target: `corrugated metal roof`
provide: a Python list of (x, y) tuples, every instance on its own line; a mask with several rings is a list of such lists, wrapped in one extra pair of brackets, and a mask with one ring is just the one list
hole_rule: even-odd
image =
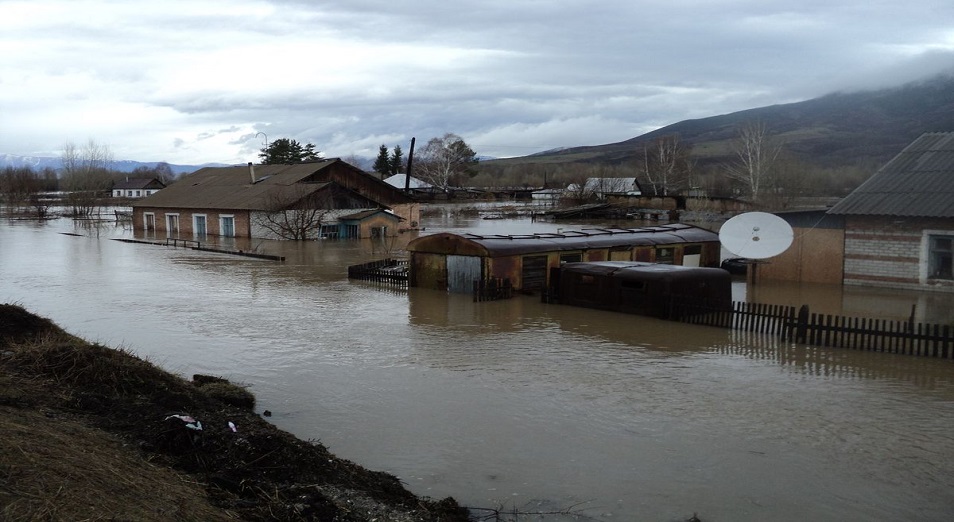
[(183, 178), (160, 191), (135, 203), (133, 207), (148, 207), (198, 209), (261, 210), (271, 208), (274, 202), (300, 199), (327, 186), (328, 182), (314, 183), (300, 182), (338, 160), (332, 159), (324, 161), (287, 165), (253, 165), (255, 183), (249, 166), (213, 167), (201, 169)]
[(516, 235), (436, 234), (415, 239), (407, 247), (407, 251), (420, 252), (444, 252), (450, 239), (460, 241), (490, 257), (517, 255), (545, 252), (595, 249), (606, 248), (708, 242), (719, 242), (718, 233), (683, 223), (672, 223), (659, 226), (627, 229), (613, 228), (587, 229), (557, 233), (547, 233), (528, 235)]
[(936, 217), (949, 218), (954, 217), (954, 132), (940, 133), (925, 133), (913, 142), (849, 195), (832, 207), (828, 212), (837, 215), (873, 215), (907, 217)]

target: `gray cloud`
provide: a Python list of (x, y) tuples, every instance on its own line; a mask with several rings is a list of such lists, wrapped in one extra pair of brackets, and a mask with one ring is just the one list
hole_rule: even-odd
[(131, 2), (40, 0), (21, 4), (0, 2), (9, 13), (0, 20), (0, 152), (31, 155), (56, 151), (64, 142), (92, 138), (109, 145), (116, 157), (182, 163), (255, 161), (264, 134), (313, 143), (327, 155), (375, 155), (380, 144), (406, 146), (413, 135), (421, 142), (450, 131), (462, 136), (482, 155), (515, 156), (557, 147), (618, 142), (677, 121), (820, 96), (832, 91), (885, 86), (954, 68), (954, 6), (930, 0), (914, 0), (901, 4), (876, 0), (782, 2), (775, 0), (604, 2), (483, 1), (478, 3), (423, 0), (412, 4), (367, 0), (334, 0), (319, 3), (283, 0), (230, 2), (228, 8), (207, 1)]

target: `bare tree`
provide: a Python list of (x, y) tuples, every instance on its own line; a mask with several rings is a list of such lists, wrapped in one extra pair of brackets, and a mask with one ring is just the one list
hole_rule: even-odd
[(440, 138), (432, 138), (423, 149), (415, 165), (415, 176), (447, 192), (450, 186), (460, 183), (465, 176), (470, 177), (476, 174), (477, 155), (463, 139), (455, 134), (448, 133)]
[(688, 183), (692, 167), (690, 157), (691, 147), (680, 140), (678, 135), (674, 134), (657, 138), (643, 147), (638, 171), (643, 179), (650, 185), (654, 196), (664, 196), (674, 194), (685, 188)]
[(330, 188), (324, 191), (313, 192), (314, 186), (302, 183), (287, 187), (277, 187), (268, 197), (265, 210), (255, 214), (254, 223), (278, 238), (290, 240), (303, 240), (316, 239), (320, 237), (322, 224), (327, 224), (334, 213), (334, 198)]
[(727, 176), (742, 183), (748, 191), (751, 201), (758, 202), (764, 188), (772, 184), (773, 166), (782, 149), (781, 143), (769, 136), (765, 124), (760, 121), (744, 123), (739, 130), (739, 135), (734, 144), (735, 161), (726, 167)]
[(29, 167), (6, 167), (0, 173), (0, 193), (11, 211), (22, 213), (22, 209), (29, 207), (35, 217), (42, 218), (47, 215), (49, 205), (40, 195), (46, 182)]
[(67, 193), (66, 199), (74, 217), (88, 217), (92, 215), (102, 196), (111, 188), (112, 184), (109, 168), (113, 160), (112, 154), (107, 146), (98, 144), (91, 138), (82, 149), (70, 142), (65, 145), (61, 157), (63, 166), (62, 187)]

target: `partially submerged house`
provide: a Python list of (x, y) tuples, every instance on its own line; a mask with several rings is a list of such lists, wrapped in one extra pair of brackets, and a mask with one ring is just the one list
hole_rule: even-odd
[(606, 228), (527, 235), (488, 235), (439, 233), (418, 238), (408, 244), (407, 249), (410, 254), (410, 286), (464, 293), (472, 292), (474, 281), (486, 281), (492, 279), (509, 279), (515, 290), (527, 292), (547, 288), (550, 268), (559, 267), (563, 263), (605, 261), (637, 261), (699, 267), (718, 267), (720, 262), (720, 243), (717, 233), (680, 222), (658, 226), (628, 229)]
[(166, 188), (133, 204), (133, 225), (135, 230), (167, 237), (186, 238), (209, 236), (303, 239), (315, 239), (320, 237), (359, 238), (396, 235), (402, 225), (417, 227), (420, 220), (420, 204), (404, 192), (337, 158), (287, 165), (256, 165), (204, 168), (184, 177)]
[(167, 187), (163, 182), (156, 178), (127, 178), (122, 181), (114, 182), (112, 189), (112, 196), (116, 198), (125, 198), (136, 199), (149, 196)]
[(951, 265), (954, 252), (954, 132), (924, 133), (879, 170), (863, 184), (829, 210), (828, 214), (844, 218), (844, 284), (947, 291), (954, 292), (954, 272)]

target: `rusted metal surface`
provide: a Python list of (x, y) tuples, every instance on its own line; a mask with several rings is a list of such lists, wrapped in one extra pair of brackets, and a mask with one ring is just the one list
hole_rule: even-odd
[[(687, 224), (676, 223), (658, 226), (629, 229), (607, 228), (527, 235), (488, 235), (440, 233), (419, 238), (409, 243), (407, 248), (411, 256), (411, 285), (429, 288), (446, 289), (448, 278), (446, 260), (447, 256), (477, 256), (485, 259), (486, 276), (510, 279), (515, 290), (534, 290), (547, 286), (549, 268), (559, 267), (562, 262), (637, 261), (683, 264), (683, 249), (690, 247), (701, 253), (699, 265), (717, 267), (720, 261), (720, 245), (717, 233)], [(441, 263), (434, 256), (444, 258), (444, 271), (440, 272), (431, 266)], [(413, 261), (426, 256), (428, 261)], [(530, 267), (523, 266), (529, 259)]]

